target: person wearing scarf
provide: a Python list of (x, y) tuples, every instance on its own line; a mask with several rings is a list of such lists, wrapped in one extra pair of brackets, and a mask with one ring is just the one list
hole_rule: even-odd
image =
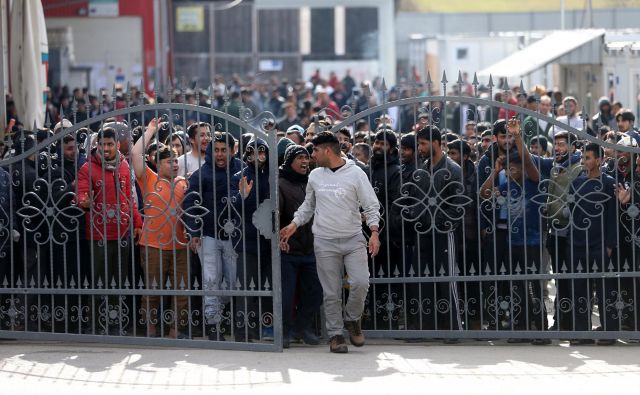
[[(281, 254), (281, 265), (283, 313), (283, 347), (288, 349), (292, 337), (301, 338), (306, 344), (318, 345), (319, 341), (311, 327), (314, 317), (319, 311), (322, 300), (322, 289), (317, 274), (311, 221), (299, 229), (289, 240), (289, 248)], [(298, 145), (290, 145), (286, 150), (283, 163), (279, 169), (279, 200), (280, 224), (289, 224), (293, 219), (294, 214), (305, 199), (309, 170), (309, 154), (305, 147)], [(294, 306), (294, 297), (297, 287), (300, 291), (299, 303)], [(295, 311), (295, 321), (293, 318)]]

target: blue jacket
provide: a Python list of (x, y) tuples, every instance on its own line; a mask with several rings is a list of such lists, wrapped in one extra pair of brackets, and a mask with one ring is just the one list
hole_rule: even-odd
[[(232, 194), (232, 201), (234, 212), (236, 216), (238, 229), (232, 237), (234, 246), (237, 252), (243, 252), (253, 254), (257, 254), (264, 250), (269, 244), (259, 233), (253, 223), (253, 215), (259, 205), (270, 196), (269, 173), (269, 166), (267, 161), (261, 169), (256, 170), (256, 166), (254, 162), (243, 163), (244, 168), (236, 174), (231, 182)], [(246, 177), (249, 183), (253, 180), (253, 188), (246, 198), (242, 199), (239, 189), (239, 182), (242, 177)], [(268, 157), (268, 149), (262, 140), (258, 140), (258, 145), (264, 146), (267, 151), (267, 159)]]
[[(228, 167), (220, 168), (215, 165), (213, 157), (213, 144), (208, 145), (205, 155), (205, 161), (201, 168), (195, 171), (188, 180), (189, 186), (184, 198), (182, 206), (184, 211), (183, 218), (185, 229), (191, 236), (196, 237), (202, 235), (218, 239), (228, 239), (230, 235), (225, 231), (225, 225), (229, 220), (234, 221), (234, 215), (228, 204), (234, 192), (232, 191), (234, 175), (240, 170), (241, 162), (235, 158), (231, 158)], [(204, 210), (198, 209), (198, 203), (209, 212), (204, 215)], [(231, 229), (227, 226), (227, 231)]]
[(541, 244), (541, 220), (540, 209), (544, 201), (544, 197), (538, 193), (538, 183), (526, 179), (524, 183), (524, 188), (517, 183), (507, 179), (508, 180), (500, 185), (500, 194), (505, 197), (505, 204), (499, 208), (499, 216), (501, 220), (507, 221), (508, 225), (510, 240), (513, 245), (524, 246), (537, 246)]

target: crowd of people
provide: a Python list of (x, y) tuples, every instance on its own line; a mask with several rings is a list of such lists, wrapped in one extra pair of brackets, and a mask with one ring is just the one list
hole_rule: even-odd
[[(337, 129), (342, 118), (386, 102), (426, 93), (427, 84), (382, 89), (380, 81), (357, 83), (347, 74), (341, 81), (334, 73), (325, 81), (317, 73), (310, 81), (257, 83), (216, 79), (209, 90), (181, 90), (170, 101), (198, 104), (239, 117), (245, 108), (255, 116), (266, 110), (274, 117), (264, 131), (277, 134), (277, 146), (208, 111), (186, 110), (169, 117), (158, 111), (142, 111), (128, 117), (108, 118), (76, 130), (70, 128), (99, 114), (152, 100), (134, 90), (98, 97), (81, 90), (50, 92), (47, 118), (58, 121), (53, 128), (33, 131), (22, 128), (9, 103), (10, 134), (2, 156), (9, 165), (0, 169), (1, 202), (0, 276), (17, 288), (31, 280), (70, 289), (85, 281), (88, 288), (201, 289), (215, 291), (200, 300), (208, 338), (220, 341), (231, 333), (237, 341), (258, 340), (271, 302), (259, 295), (228, 296), (227, 290), (270, 290), (272, 249), (256, 219), (261, 204), (270, 198), (271, 150), (278, 150), (277, 203), (280, 215), (282, 299), (285, 348), (295, 339), (318, 345), (315, 320), (323, 304), (332, 352), (347, 352), (342, 328), (347, 328), (352, 345), (362, 346), (364, 329), (559, 331), (638, 331), (640, 224), (640, 139), (633, 112), (606, 98), (600, 99), (597, 114), (581, 114), (578, 99), (536, 85), (528, 93), (516, 88), (499, 92), (482, 107), (461, 100), (442, 103), (426, 99), (403, 107), (391, 106)], [(175, 295), (167, 301), (153, 291), (134, 301), (112, 293), (90, 302), (79, 295), (74, 303), (53, 297), (49, 309), (77, 307), (88, 318), (76, 320), (79, 333), (99, 321), (104, 334), (127, 326), (122, 316), (141, 316), (146, 336), (190, 337), (194, 320), (191, 296)], [(488, 90), (465, 83), (457, 94), (488, 98)], [(34, 294), (15, 300), (15, 305), (43, 305)], [(33, 319), (11, 324), (40, 329), (43, 314)], [(39, 141), (61, 133), (54, 145), (35, 150)], [(556, 288), (555, 303), (546, 303), (551, 277)], [(424, 281), (383, 282), (392, 277), (420, 277)], [(461, 280), (435, 281), (439, 276), (464, 276)], [(549, 335), (534, 339), (533, 344), (550, 344)], [(571, 344), (591, 344), (595, 339), (572, 339)], [(343, 311), (341, 297), (345, 288), (350, 296)], [(616, 339), (600, 338), (598, 344), (614, 344)], [(25, 153), (31, 155), (13, 163), (10, 158)], [(533, 341), (514, 336), (509, 342)], [(369, 276), (381, 280), (369, 285)]]

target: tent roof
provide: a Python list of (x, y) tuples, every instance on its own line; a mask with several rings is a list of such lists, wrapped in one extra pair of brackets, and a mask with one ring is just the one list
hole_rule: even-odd
[(551, 63), (556, 62), (566, 64), (596, 64), (601, 63), (602, 53), (602, 43), (605, 33), (605, 29), (585, 29), (581, 30), (574, 30), (556, 31), (536, 42), (482, 70), (477, 74), (482, 76), (505, 77), (523, 77)]

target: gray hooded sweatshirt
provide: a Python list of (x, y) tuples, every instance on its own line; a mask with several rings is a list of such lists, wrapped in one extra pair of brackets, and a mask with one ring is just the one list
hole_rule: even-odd
[(314, 220), (312, 231), (315, 237), (328, 239), (352, 237), (362, 232), (361, 206), (368, 227), (379, 225), (380, 213), (379, 215), (380, 206), (374, 191), (365, 172), (358, 167), (352, 160), (346, 160), (346, 164), (335, 172), (328, 168), (323, 167), (314, 169), (309, 175), (305, 199), (294, 215), (293, 222), (299, 227), (307, 223), (313, 216)]

